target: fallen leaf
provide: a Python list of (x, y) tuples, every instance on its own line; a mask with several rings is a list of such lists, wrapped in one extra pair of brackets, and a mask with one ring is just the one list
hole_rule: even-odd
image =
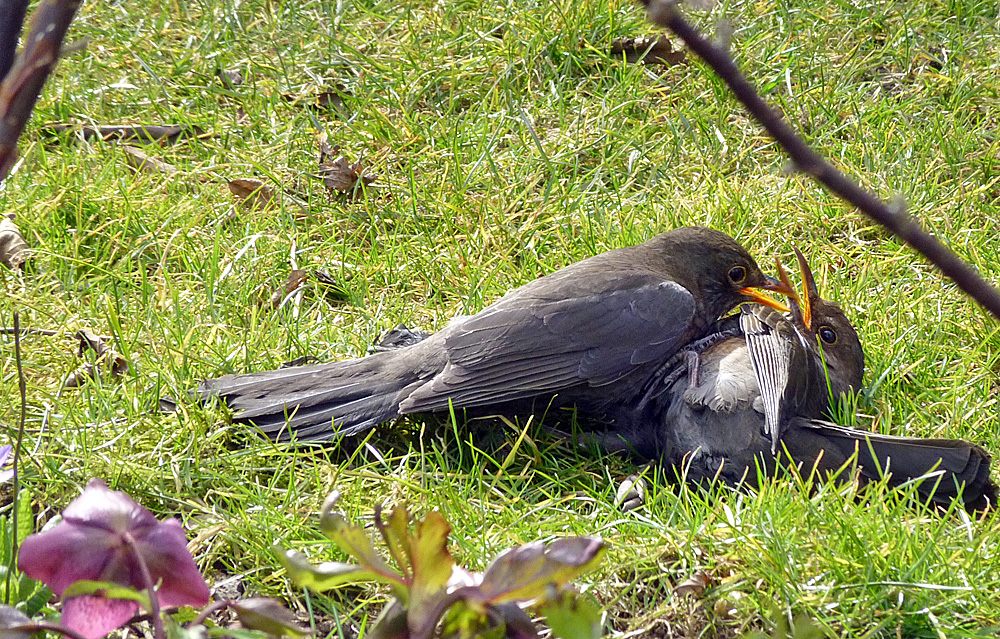
[(11, 269), (21, 269), (28, 258), (28, 246), (14, 221), (14, 213), (4, 215), (0, 215), (0, 263)]
[(269, 300), (269, 304), (272, 309), (278, 309), (286, 299), (305, 284), (309, 277), (309, 272), (299, 269), (295, 269), (290, 272), (283, 285), (271, 294)]
[(172, 175), (177, 172), (176, 167), (163, 161), (145, 154), (143, 151), (136, 147), (126, 145), (122, 147), (128, 166), (136, 172), (143, 172), (155, 174)]
[(101, 371), (103, 363), (111, 362), (111, 374), (115, 377), (122, 377), (129, 369), (128, 361), (123, 356), (110, 348), (106, 343), (103, 338), (88, 330), (80, 330), (74, 335), (78, 340), (78, 347), (77, 356), (82, 358), (87, 351), (93, 351), (95, 355), (94, 363), (86, 362), (69, 375), (64, 383), (62, 388), (75, 388), (81, 386), (86, 380), (95, 378)]
[(336, 88), (323, 90), (313, 96), (298, 96), (290, 94), (281, 94), (282, 98), (294, 106), (307, 108), (315, 111), (322, 112), (335, 111), (343, 116), (348, 113), (346, 99), (352, 96), (351, 92), (341, 87)]
[(674, 594), (678, 596), (690, 595), (696, 598), (700, 597), (708, 587), (712, 585), (714, 580), (704, 571), (698, 570), (689, 577), (675, 586), (674, 590)]
[(251, 210), (268, 210), (280, 201), (280, 196), (262, 182), (258, 180), (245, 178), (240, 178), (227, 181), (229, 189), (244, 209)]
[(661, 64), (667, 66), (679, 65), (685, 61), (685, 53), (681, 51), (674, 51), (669, 39), (663, 35), (658, 37), (622, 38), (616, 38), (612, 40), (610, 51), (611, 55), (619, 58), (624, 54), (627, 62), (632, 63), (643, 62), (647, 64)]
[(238, 69), (235, 68), (231, 69), (219, 69), (217, 72), (217, 76), (226, 89), (232, 90), (243, 85), (244, 79), (242, 74)]
[(312, 355), (305, 355), (288, 361), (283, 362), (279, 365), (279, 369), (283, 369), (297, 367), (319, 362), (319, 358)]
[(354, 194), (359, 191), (362, 185), (367, 186), (373, 183), (376, 179), (375, 175), (367, 174), (363, 168), (362, 159), (352, 164), (348, 162), (343, 155), (337, 155), (334, 159), (329, 159), (340, 149), (329, 145), (324, 140), (321, 144), (319, 175), (328, 191), (335, 192), (339, 194)]
[(147, 142), (173, 143), (181, 139), (212, 137), (199, 127), (186, 125), (117, 125), (97, 126), (53, 125), (42, 130), (47, 132), (76, 134), (86, 140), (96, 139)]

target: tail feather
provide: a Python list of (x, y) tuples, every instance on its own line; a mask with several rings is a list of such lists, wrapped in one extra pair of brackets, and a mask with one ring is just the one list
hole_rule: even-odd
[(898, 486), (911, 481), (919, 481), (918, 491), (938, 504), (946, 505), (960, 495), (965, 507), (971, 510), (980, 510), (997, 505), (997, 486), (990, 478), (991, 457), (984, 449), (967, 441), (955, 439), (929, 439), (889, 436), (843, 427), (817, 420), (795, 419), (794, 426), (782, 439), (794, 461), (810, 464), (818, 458), (820, 470), (833, 471), (839, 468), (856, 453), (858, 466), (863, 478), (874, 481), (886, 476), (890, 485)]
[(409, 366), (401, 366), (398, 360), (403, 349), (352, 360), (216, 378), (204, 381), (198, 390), (202, 398), (220, 397), (233, 409), (235, 421), (252, 423), (270, 438), (279, 441), (291, 439), (293, 434), (297, 441), (326, 441), (359, 433), (399, 416), (399, 403), (413, 388), (421, 383), (418, 372)]

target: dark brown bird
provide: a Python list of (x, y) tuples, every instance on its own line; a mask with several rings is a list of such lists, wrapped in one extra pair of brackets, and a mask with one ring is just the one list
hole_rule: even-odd
[(862, 482), (876, 481), (887, 475), (891, 486), (919, 480), (919, 493), (945, 506), (960, 494), (968, 509), (979, 510), (996, 503), (997, 488), (989, 478), (991, 458), (980, 446), (961, 440), (896, 437), (839, 426), (823, 419), (834, 401), (861, 388), (865, 356), (857, 333), (839, 306), (820, 298), (810, 269), (799, 253), (806, 293), (797, 301), (793, 298), (790, 319), (762, 306), (746, 306), (738, 319), (744, 335), (722, 340), (701, 351), (699, 377), (695, 385), (682, 375), (667, 376), (671, 388), (660, 401), (662, 413), (660, 456), (690, 480), (720, 478), (732, 484), (757, 481), (757, 468), (771, 474), (780, 460), (790, 460), (806, 477), (814, 467), (822, 474), (838, 474), (842, 479), (854, 476), (844, 469), (856, 454), (857, 471)]
[(754, 300), (779, 308), (783, 306), (754, 289), (762, 288), (786, 294), (794, 293), (787, 285), (765, 277), (747, 251), (724, 233), (701, 227), (688, 227), (666, 232), (642, 244), (615, 250), (580, 261), (511, 291), (476, 315), (455, 319), (441, 331), (411, 345), (354, 360), (217, 378), (205, 381), (198, 389), (203, 397), (222, 397), (235, 411), (235, 420), (253, 423), (272, 439), (327, 440), (358, 433), (401, 415), (444, 412), (453, 408), (518, 413), (572, 406), (584, 417), (620, 419), (623, 432), (653, 432), (647, 425), (632, 421), (637, 417), (617, 407), (637, 404), (660, 367), (683, 347), (705, 336), (719, 317), (743, 301)]

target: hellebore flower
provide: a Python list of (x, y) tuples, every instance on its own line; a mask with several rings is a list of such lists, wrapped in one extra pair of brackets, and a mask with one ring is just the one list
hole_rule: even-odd
[[(0, 468), (2, 468), (6, 463), (12, 452), (12, 445), (6, 445), (0, 448)], [(10, 481), (14, 477), (15, 469), (9, 469), (5, 470), (0, 470), (0, 484)]]
[[(209, 590), (186, 546), (186, 537), (178, 520), (172, 518), (161, 522), (122, 492), (110, 490), (102, 480), (93, 479), (89, 482), (82, 494), (62, 512), (63, 520), (50, 530), (27, 537), (21, 546), (18, 563), (20, 569), (30, 577), (43, 582), (59, 596), (72, 584), (81, 580), (110, 582), (139, 591), (146, 589), (147, 581), (143, 573), (146, 567), (153, 584), (160, 583), (156, 593), (161, 606), (204, 605), (209, 601)], [(139, 605), (135, 601), (103, 597), (99, 593), (73, 596), (64, 602), (62, 623), (89, 638), (96, 639), (121, 626), (136, 614)]]

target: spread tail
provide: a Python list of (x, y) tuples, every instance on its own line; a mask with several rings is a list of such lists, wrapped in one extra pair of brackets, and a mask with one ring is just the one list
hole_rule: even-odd
[(929, 439), (887, 436), (839, 426), (818, 420), (796, 419), (782, 440), (792, 458), (805, 467), (819, 458), (818, 467), (826, 471), (836, 471), (857, 452), (857, 462), (862, 478), (875, 482), (886, 475), (890, 485), (897, 486), (913, 480), (921, 480), (916, 490), (940, 505), (946, 506), (960, 494), (966, 509), (976, 511), (997, 507), (997, 487), (990, 478), (991, 457), (984, 449), (967, 441), (955, 439)]
[(294, 436), (295, 441), (326, 441), (357, 434), (399, 416), (399, 402), (421, 383), (418, 373), (407, 365), (404, 349), (346, 361), (227, 376), (204, 381), (197, 389), (202, 398), (220, 397), (233, 409), (235, 421), (253, 423), (269, 438), (276, 441), (288, 441)]

